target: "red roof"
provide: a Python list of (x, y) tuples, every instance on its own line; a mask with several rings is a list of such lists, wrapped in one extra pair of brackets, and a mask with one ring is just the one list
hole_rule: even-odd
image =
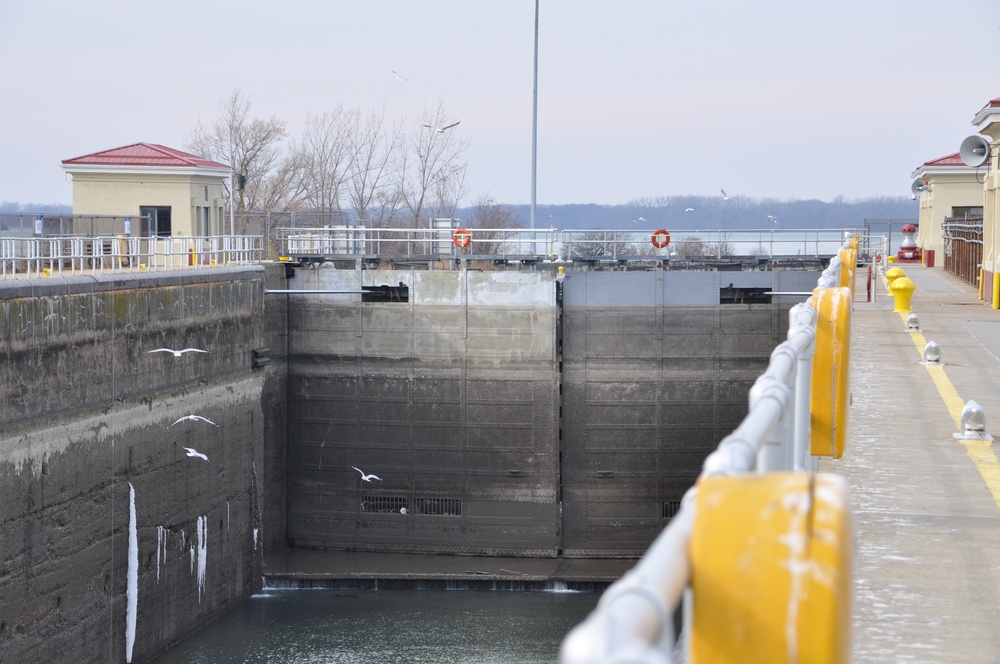
[[(933, 160), (926, 162), (921, 166), (925, 167), (968, 167), (962, 159), (959, 153), (955, 153)], [(996, 101), (1000, 104), (1000, 99)], [(989, 158), (986, 163), (990, 163)]]
[(201, 158), (194, 155), (160, 145), (147, 143), (136, 143), (134, 144), (93, 153), (70, 159), (64, 160), (62, 164), (143, 166), (166, 167), (188, 167), (229, 168), (227, 165)]

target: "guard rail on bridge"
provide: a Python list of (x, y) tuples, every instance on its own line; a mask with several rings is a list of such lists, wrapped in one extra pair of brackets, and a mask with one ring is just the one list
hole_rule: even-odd
[[(843, 452), (849, 401), (848, 354), (858, 240), (852, 237), (829, 264), (808, 302), (792, 307), (788, 338), (774, 350), (768, 367), (751, 388), (749, 412), (740, 425), (708, 456), (695, 486), (686, 493), (680, 510), (632, 570), (606, 590), (592, 613), (566, 636), (559, 657), (563, 664), (775, 661), (846, 662), (850, 655), (851, 540), (846, 486), (838, 476), (816, 473), (818, 456), (840, 457)], [(674, 615), (683, 608), (682, 638), (675, 638)]]
[(61, 235), (52, 237), (0, 237), (0, 278), (28, 278), (69, 274), (80, 272), (112, 273), (165, 270), (233, 264), (248, 264), (258, 262), (263, 258), (263, 238), (259, 236), (232, 236), (136, 237), (120, 235), (100, 237), (68, 236)]
[(278, 254), (308, 263), (364, 257), (391, 257), (398, 260), (496, 259), (537, 261), (555, 258), (588, 262), (643, 260), (657, 260), (691, 256), (830, 257), (838, 252), (846, 236), (856, 236), (852, 230), (781, 229), (727, 231), (723, 230), (676, 231), (672, 234), (666, 229), (589, 230), (585, 229), (434, 228), (430, 229), (398, 228), (371, 228), (347, 225), (312, 229), (278, 228), (276, 232)]

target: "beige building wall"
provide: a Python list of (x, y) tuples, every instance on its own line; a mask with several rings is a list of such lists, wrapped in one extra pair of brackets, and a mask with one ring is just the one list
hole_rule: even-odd
[(942, 224), (944, 219), (958, 214), (961, 208), (977, 207), (983, 205), (983, 185), (981, 181), (977, 181), (974, 169), (964, 168), (918, 170), (916, 177), (930, 181), (929, 190), (921, 193), (919, 215), (918, 219), (919, 229), (916, 240), (917, 246), (924, 250), (933, 250), (935, 254), (935, 266), (939, 267), (943, 266), (943, 253)]
[(220, 235), (225, 233), (224, 218), (223, 185), (224, 177), (182, 173), (142, 172), (142, 167), (131, 167), (128, 173), (112, 173), (105, 170), (99, 171), (71, 170), (73, 178), (73, 211), (75, 215), (107, 215), (139, 217), (143, 206), (171, 207), (171, 235), (175, 237), (198, 235)]

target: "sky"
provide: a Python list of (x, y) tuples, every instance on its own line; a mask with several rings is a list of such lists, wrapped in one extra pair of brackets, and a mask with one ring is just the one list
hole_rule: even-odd
[[(536, 200), (539, 205), (579, 203), (622, 204), (641, 198), (719, 194), (788, 200), (909, 196), (912, 172), (923, 163), (958, 151), (962, 139), (976, 132), (971, 120), (999, 91), (1000, 3), (995, 0), (773, 0), (761, 4), (737, 0), (539, 0)], [(531, 203), (535, 0), (290, 0), (280, 3), (245, 0), (138, 2), (131, 0), (3, 0), (0, 13), (0, 202), (71, 204), (72, 184), (59, 165), (63, 160), (140, 141), (184, 150), (199, 123), (209, 125), (219, 114), (220, 102), (239, 90), (250, 102), (253, 117), (284, 119), (291, 139), (299, 136), (307, 118), (342, 105), (415, 124), (422, 110), (442, 105), (468, 141), (468, 205), (487, 197), (505, 204)]]

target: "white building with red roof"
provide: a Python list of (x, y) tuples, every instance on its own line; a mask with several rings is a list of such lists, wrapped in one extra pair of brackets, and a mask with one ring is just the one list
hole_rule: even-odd
[(140, 221), (132, 230), (134, 235), (169, 237), (221, 235), (225, 233), (224, 198), (224, 181), (230, 174), (229, 166), (157, 144), (137, 143), (63, 160), (62, 167), (73, 179), (73, 215), (109, 215), (134, 218)]
[(994, 309), (1000, 308), (1000, 175), (995, 167), (1000, 161), (1000, 98), (995, 98), (985, 105), (974, 117), (972, 123), (979, 133), (990, 139), (992, 143), (990, 150), (992, 167), (987, 170), (984, 166), (981, 170), (986, 171), (983, 188), (984, 214), (983, 224), (982, 295), (983, 299), (991, 303)]
[(919, 194), (920, 208), (916, 244), (922, 251), (925, 264), (929, 264), (932, 255), (935, 265), (940, 266), (944, 263), (942, 224), (944, 219), (954, 217), (979, 216), (983, 214), (983, 181), (986, 169), (977, 169), (966, 165), (957, 153), (925, 162), (910, 175), (922, 183), (922, 190)]

